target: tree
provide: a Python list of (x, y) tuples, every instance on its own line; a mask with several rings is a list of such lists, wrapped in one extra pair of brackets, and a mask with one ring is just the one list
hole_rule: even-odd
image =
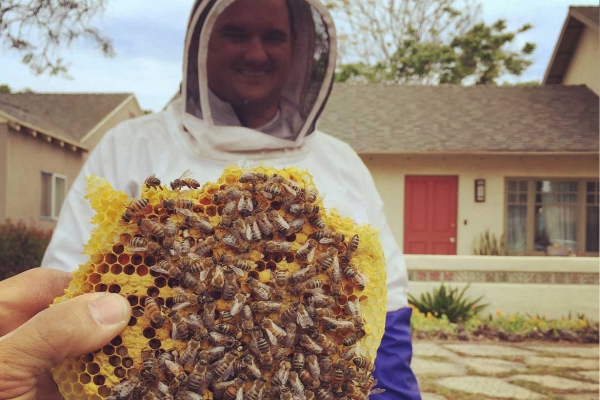
[(37, 75), (47, 74), (68, 76), (68, 70), (59, 54), (60, 49), (68, 47), (78, 39), (90, 39), (105, 56), (114, 56), (114, 51), (111, 40), (100, 33), (98, 29), (91, 25), (93, 18), (104, 11), (106, 0), (0, 0), (0, 39), (7, 48), (22, 54), (22, 62), (30, 67), (33, 73)]
[(0, 84), (0, 93), (5, 94), (10, 94), (12, 92), (10, 86), (6, 84)]

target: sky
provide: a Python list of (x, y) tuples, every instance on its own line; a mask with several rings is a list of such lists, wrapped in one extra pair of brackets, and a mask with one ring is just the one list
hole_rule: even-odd
[[(106, 58), (89, 43), (81, 42), (61, 53), (69, 69), (72, 80), (59, 77), (35, 76), (20, 61), (21, 55), (0, 46), (0, 84), (8, 84), (14, 91), (29, 88), (38, 92), (131, 92), (135, 94), (142, 108), (159, 112), (177, 90), (182, 78), (182, 57), (184, 36), (192, 0), (171, 0), (167, 2), (150, 2), (146, 0), (108, 0), (107, 11), (95, 21), (100, 30), (112, 38), (116, 53), (115, 58)], [(527, 23), (533, 24), (533, 28), (519, 36), (518, 47), (527, 41), (537, 43), (537, 48), (532, 57), (533, 64), (522, 76), (506, 78), (510, 82), (529, 81), (542, 79), (568, 11), (569, 5), (598, 5), (598, 0), (481, 0), (484, 20), (489, 23), (506, 18), (509, 30), (515, 30)], [(168, 7), (159, 7), (158, 4), (168, 4)]]

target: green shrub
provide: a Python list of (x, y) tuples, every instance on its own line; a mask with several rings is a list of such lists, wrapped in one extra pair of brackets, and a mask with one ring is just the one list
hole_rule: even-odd
[(498, 240), (495, 235), (490, 233), (489, 229), (486, 229), (485, 232), (481, 233), (478, 238), (475, 238), (473, 242), (473, 255), (493, 255), (497, 256), (502, 255), (506, 255), (506, 238), (504, 232)]
[(420, 313), (425, 314), (431, 313), (433, 316), (438, 317), (445, 315), (449, 321), (454, 323), (464, 321), (475, 315), (485, 308), (488, 304), (479, 304), (483, 296), (473, 301), (469, 298), (464, 296), (470, 285), (470, 283), (459, 293), (457, 288), (448, 288), (442, 283), (440, 287), (434, 290), (432, 294), (428, 293), (421, 294), (420, 300), (409, 294), (409, 303), (419, 310)]
[(40, 266), (45, 251), (51, 239), (52, 231), (29, 226), (22, 221), (15, 224), (9, 220), (4, 224), (0, 226), (0, 280), (6, 279), (29, 269)]

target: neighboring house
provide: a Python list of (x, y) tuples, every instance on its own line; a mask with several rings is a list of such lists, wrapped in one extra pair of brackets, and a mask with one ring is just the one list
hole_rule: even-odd
[(9, 218), (14, 221), (20, 220), (45, 228), (53, 228), (68, 189), (78, 174), (89, 153), (107, 131), (122, 121), (142, 115), (142, 111), (134, 95), (129, 93), (109, 94), (62, 94), (22, 93), (18, 94), (0, 94), (0, 223)]
[(554, 84), (575, 85), (584, 84), (598, 95), (600, 91), (600, 55), (599, 24), (599, 7), (570, 7), (552, 57), (542, 83), (548, 85)]
[(320, 120), (318, 128), (348, 142), (359, 154), (371, 172), (385, 205), (387, 218), (397, 240), (406, 254), (447, 254), (472, 255), (474, 240), (488, 228), (498, 239), (505, 232), (509, 255), (544, 255), (549, 245), (559, 245), (558, 251), (569, 251), (578, 255), (598, 255), (599, 97), (586, 87), (556, 85), (533, 87), (462, 86), (358, 85), (336, 84)]

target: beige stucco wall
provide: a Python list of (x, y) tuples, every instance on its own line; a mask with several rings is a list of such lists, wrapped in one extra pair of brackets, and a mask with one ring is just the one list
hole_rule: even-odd
[(5, 190), (2, 189), (6, 187), (6, 183), (8, 172), (8, 128), (7, 121), (0, 116), (0, 224), (6, 220), (7, 194)]
[[(404, 197), (404, 176), (409, 175), (458, 175), (457, 246), (457, 255), (471, 255), (473, 239), (487, 228), (499, 237), (504, 229), (504, 195), (505, 177), (540, 177), (599, 178), (599, 164), (597, 156), (449, 156), (364, 155), (361, 157), (371, 172), (386, 208), (386, 216), (398, 243), (403, 247)], [(474, 203), (474, 179), (486, 179), (486, 201), (482, 203)]]
[(598, 95), (600, 91), (600, 43), (598, 31), (585, 27), (580, 37), (579, 41), (563, 79), (563, 84), (570, 85), (585, 84)]
[(6, 180), (7, 196), (7, 216), (15, 221), (22, 219), (27, 223), (47, 229), (55, 228), (55, 221), (40, 220), (41, 182), (41, 171), (56, 173), (67, 176), (67, 186), (71, 186), (83, 164), (83, 158), (81, 150), (73, 152), (68, 145), (62, 148), (55, 142), (49, 143), (43, 135), (33, 136), (23, 131), (18, 132), (8, 128), (8, 146), (7, 169), (9, 173)]
[(91, 150), (97, 145), (107, 131), (113, 128), (121, 122), (130, 119), (131, 115), (140, 116), (144, 114), (136, 99), (133, 95), (119, 108), (113, 113), (108, 115), (106, 119), (101, 122), (99, 127), (85, 140), (81, 143)]

